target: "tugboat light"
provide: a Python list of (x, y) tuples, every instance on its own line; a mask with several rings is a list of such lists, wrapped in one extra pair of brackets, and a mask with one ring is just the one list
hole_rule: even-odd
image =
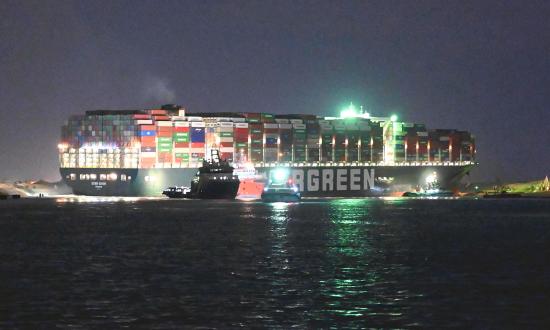
[(277, 183), (282, 183), (286, 181), (289, 175), (289, 171), (286, 169), (282, 168), (278, 168), (274, 170), (272, 176), (274, 182)]

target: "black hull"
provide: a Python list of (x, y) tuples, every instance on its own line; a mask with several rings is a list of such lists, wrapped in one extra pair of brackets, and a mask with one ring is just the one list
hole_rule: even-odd
[[(442, 190), (452, 191), (459, 188), (461, 180), (471, 169), (474, 165), (406, 166), (353, 166), (291, 167), (291, 174), (295, 184), (299, 187), (302, 197), (362, 197), (394, 195), (399, 192), (413, 191), (424, 183), (427, 175), (436, 172)], [(61, 168), (60, 172), (64, 181), (73, 189), (73, 193), (80, 195), (105, 196), (161, 196), (164, 189), (171, 186), (189, 186), (191, 181), (197, 172), (197, 168), (116, 169), (68, 168)], [(80, 174), (103, 174), (113, 173), (117, 175), (117, 180), (80, 180)], [(258, 173), (265, 177), (276, 167), (256, 167)], [(120, 181), (121, 175), (132, 178), (125, 181)], [(71, 179), (72, 173), (75, 180)]]

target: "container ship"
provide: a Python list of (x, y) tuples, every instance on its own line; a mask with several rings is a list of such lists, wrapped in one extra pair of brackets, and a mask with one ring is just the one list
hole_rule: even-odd
[(263, 184), (273, 170), (285, 168), (294, 184), (298, 187), (303, 197), (338, 197), (385, 196), (407, 191), (422, 189), (428, 179), (432, 185), (435, 177), (441, 189), (453, 190), (458, 188), (461, 180), (475, 165), (475, 138), (470, 132), (453, 129), (427, 129), (425, 125), (401, 121), (395, 116), (375, 117), (350, 104), (338, 117), (329, 117), (295, 114), (283, 115), (264, 113), (231, 113), (227, 112), (189, 113), (178, 105), (165, 105), (157, 109), (133, 110), (95, 110), (71, 116), (62, 127), (62, 137), (58, 146), (61, 178), (73, 189), (74, 194), (110, 196), (160, 196), (165, 188), (171, 186), (188, 186), (205, 158), (214, 149), (218, 150), (221, 157), (238, 169), (253, 169), (254, 175), (242, 179), (239, 193), (260, 195)]

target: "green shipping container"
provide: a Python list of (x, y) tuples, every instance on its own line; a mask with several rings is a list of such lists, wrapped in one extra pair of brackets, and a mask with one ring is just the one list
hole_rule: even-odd
[(248, 145), (248, 143), (236, 143), (236, 147), (239, 148), (247, 147)]
[(233, 132), (220, 132), (220, 137), (233, 137)]
[(162, 143), (170, 143), (172, 142), (172, 138), (168, 137), (158, 137), (157, 140), (159, 144)]
[(189, 142), (189, 138), (187, 137), (176, 137), (175, 140), (175, 142)]
[(180, 158), (186, 160), (190, 159), (189, 158), (189, 154), (187, 153), (176, 153), (175, 156), (176, 158)]
[(172, 143), (158, 143), (157, 146), (159, 149), (166, 149), (171, 150), (172, 148)]

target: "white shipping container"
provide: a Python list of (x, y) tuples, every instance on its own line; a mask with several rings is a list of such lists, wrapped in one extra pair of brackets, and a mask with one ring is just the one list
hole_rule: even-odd
[(172, 149), (174, 150), (174, 153), (188, 153), (189, 151), (189, 147), (184, 147), (186, 148), (176, 148)]
[(140, 155), (141, 158), (156, 158), (156, 152), (141, 152)]
[(220, 142), (233, 142), (234, 140), (234, 138), (232, 137), (220, 137)]
[(136, 120), (136, 124), (139, 125), (152, 125), (153, 123), (153, 121), (149, 119), (138, 119), (140, 120)]
[(306, 129), (306, 125), (305, 124), (295, 123), (293, 125), (294, 130), (295, 129)]
[(287, 119), (275, 119), (275, 122), (279, 124), (284, 124), (289, 123), (289, 120)]
[(174, 126), (177, 127), (189, 127), (190, 123), (186, 121), (177, 121), (179, 122), (174, 122)]
[(269, 129), (276, 129), (278, 128), (278, 124), (270, 123), (265, 123), (264, 126), (264, 128)]
[[(191, 123), (191, 127), (205, 127), (205, 123), (201, 121), (192, 121)], [(198, 118), (202, 118), (200, 117), (195, 117)], [(191, 118), (190, 116), (189, 118)]]
[(291, 129), (292, 127), (292, 125), (290, 124), (279, 124), (279, 128), (284, 129)]
[(419, 136), (426, 137), (428, 136), (428, 132), (417, 132), (418, 137)]
[(221, 149), (220, 147), (220, 152), (225, 153), (232, 153), (234, 152), (234, 148), (232, 147), (222, 147)]
[(194, 116), (190, 116), (192, 117), (187, 117), (187, 120), (191, 122), (200, 121), (198, 122), (203, 121), (203, 118), (202, 117)]
[(290, 119), (290, 123), (295, 124), (302, 124), (303, 122), (303, 120), (299, 119)]
[(223, 128), (233, 128), (234, 125), (233, 122), (219, 122), (219, 126)]
[(235, 123), (235, 127), (238, 128), (248, 128), (248, 123)]
[(157, 126), (162, 127), (172, 127), (172, 122), (170, 121), (157, 121), (156, 124)]

